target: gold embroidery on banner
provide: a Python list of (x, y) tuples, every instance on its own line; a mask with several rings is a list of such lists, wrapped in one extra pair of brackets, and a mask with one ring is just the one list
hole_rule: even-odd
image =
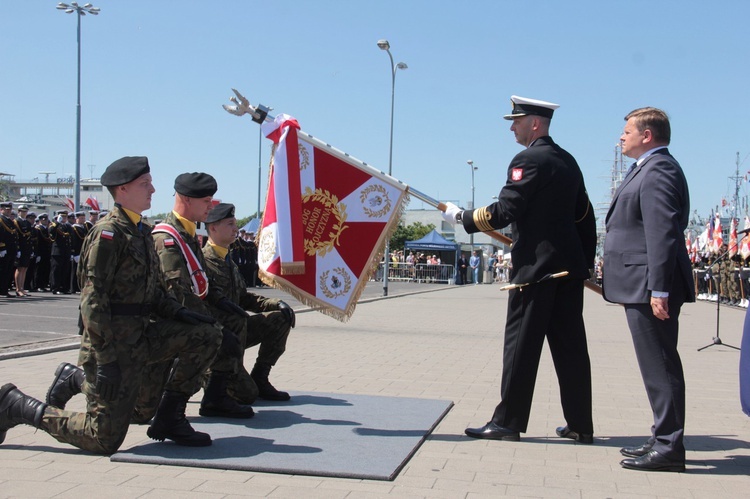
[[(363, 210), (370, 218), (380, 218), (387, 214), (391, 209), (391, 201), (386, 190), (383, 186), (378, 184), (379, 185), (371, 185), (361, 191), (360, 200), (363, 205)], [(376, 211), (374, 211), (375, 208), (380, 208)]]
[[(339, 202), (338, 198), (327, 191), (319, 188), (313, 191), (307, 186), (302, 197), (303, 207), (302, 219), (304, 234), (304, 246), (306, 254), (310, 256), (317, 254), (322, 257), (338, 244), (341, 233), (349, 227), (343, 223), (347, 220), (346, 205)], [(337, 221), (331, 224), (331, 214)], [(322, 240), (325, 236), (329, 240)]]
[(308, 166), (310, 166), (310, 158), (308, 149), (301, 143), (299, 143), (298, 146), (300, 158), (299, 157), (300, 163), (300, 171), (307, 169)]
[[(328, 298), (331, 299), (346, 295), (350, 292), (352, 283), (349, 273), (342, 267), (338, 267), (331, 270), (328, 270), (322, 273), (319, 279), (319, 286), (324, 295)], [(329, 279), (329, 275), (333, 270), (334, 274)]]
[(258, 237), (258, 257), (260, 266), (265, 268), (271, 261), (276, 253), (275, 242), (275, 236), (274, 231), (267, 227), (262, 229)]

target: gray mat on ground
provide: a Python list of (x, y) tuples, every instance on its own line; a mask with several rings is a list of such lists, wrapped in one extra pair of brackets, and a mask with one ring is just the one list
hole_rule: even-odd
[(385, 480), (393, 480), (426, 437), (453, 406), (452, 401), (343, 394), (291, 392), (292, 400), (285, 402), (257, 401), (255, 418), (244, 420), (196, 417), (189, 419), (196, 430), (209, 433), (213, 440), (213, 446), (201, 448), (180, 447), (171, 442), (151, 442), (119, 452), (110, 457), (112, 461), (214, 468), (291, 474)]

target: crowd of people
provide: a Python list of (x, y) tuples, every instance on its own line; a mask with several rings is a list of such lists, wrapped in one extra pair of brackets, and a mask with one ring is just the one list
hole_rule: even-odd
[[(38, 214), (21, 203), (15, 210), (12, 201), (0, 202), (0, 299), (30, 297), (36, 292), (49, 292), (56, 295), (68, 295), (80, 292), (76, 272), (84, 239), (93, 226), (107, 214), (107, 210), (99, 211), (95, 210), (72, 212), (61, 210), (54, 212), (51, 221), (48, 213), (42, 212)], [(230, 253), (248, 287), (264, 287), (263, 283), (258, 278), (257, 247), (254, 241), (254, 233), (240, 229), (236, 240), (231, 244)], [(199, 236), (202, 246), (207, 242), (207, 238)]]

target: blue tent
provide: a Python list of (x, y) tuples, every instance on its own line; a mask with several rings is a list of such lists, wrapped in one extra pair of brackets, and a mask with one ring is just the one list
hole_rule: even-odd
[(257, 233), (258, 231), (259, 226), (260, 222), (258, 218), (253, 218), (244, 226), (240, 228), (245, 231), (248, 232)]
[(430, 233), (418, 240), (405, 242), (405, 249), (409, 250), (448, 251), (458, 252), (459, 248), (459, 244), (454, 242), (449, 241), (440, 235), (434, 228)]

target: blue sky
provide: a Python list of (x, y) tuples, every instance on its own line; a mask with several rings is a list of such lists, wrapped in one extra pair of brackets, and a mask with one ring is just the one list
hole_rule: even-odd
[[(467, 205), (472, 193), (468, 158), (476, 165), (476, 205), (489, 204), (502, 187), (510, 159), (521, 150), (502, 115), (508, 113), (512, 93), (560, 103), (550, 135), (579, 160), (594, 205), (605, 205), (609, 189), (608, 177), (626, 112), (647, 105), (663, 108), (672, 116), (672, 152), (682, 164), (690, 184), (692, 208), (704, 217), (723, 199), (733, 196), (736, 156), (739, 151), (742, 176), (750, 169), (747, 122), (750, 108), (747, 29), (750, 1), (509, 1), (384, 0), (376, 2), (334, 0), (270, 2), (229, 0), (223, 2), (99, 0), (100, 16), (82, 18), (82, 177), (99, 177), (109, 163), (124, 155), (148, 155), (157, 190), (151, 214), (171, 209), (174, 176), (186, 171), (208, 171), (219, 180), (219, 199), (237, 204), (240, 217), (255, 213), (258, 200), (258, 126), (247, 117), (237, 118), (222, 110), (234, 86), (254, 104), (261, 103), (296, 117), (305, 131), (382, 170), (388, 171), (391, 79), (388, 55), (376, 46), (377, 39), (388, 38), (395, 62), (404, 61), (410, 68), (397, 73), (392, 175), (432, 197)], [(55, 9), (55, 1), (35, 0), (23, 2), (0, 1), (0, 170), (28, 180), (44, 170), (72, 176), (75, 168), (76, 18)], [(263, 139), (262, 191), (265, 196), (269, 142)]]

